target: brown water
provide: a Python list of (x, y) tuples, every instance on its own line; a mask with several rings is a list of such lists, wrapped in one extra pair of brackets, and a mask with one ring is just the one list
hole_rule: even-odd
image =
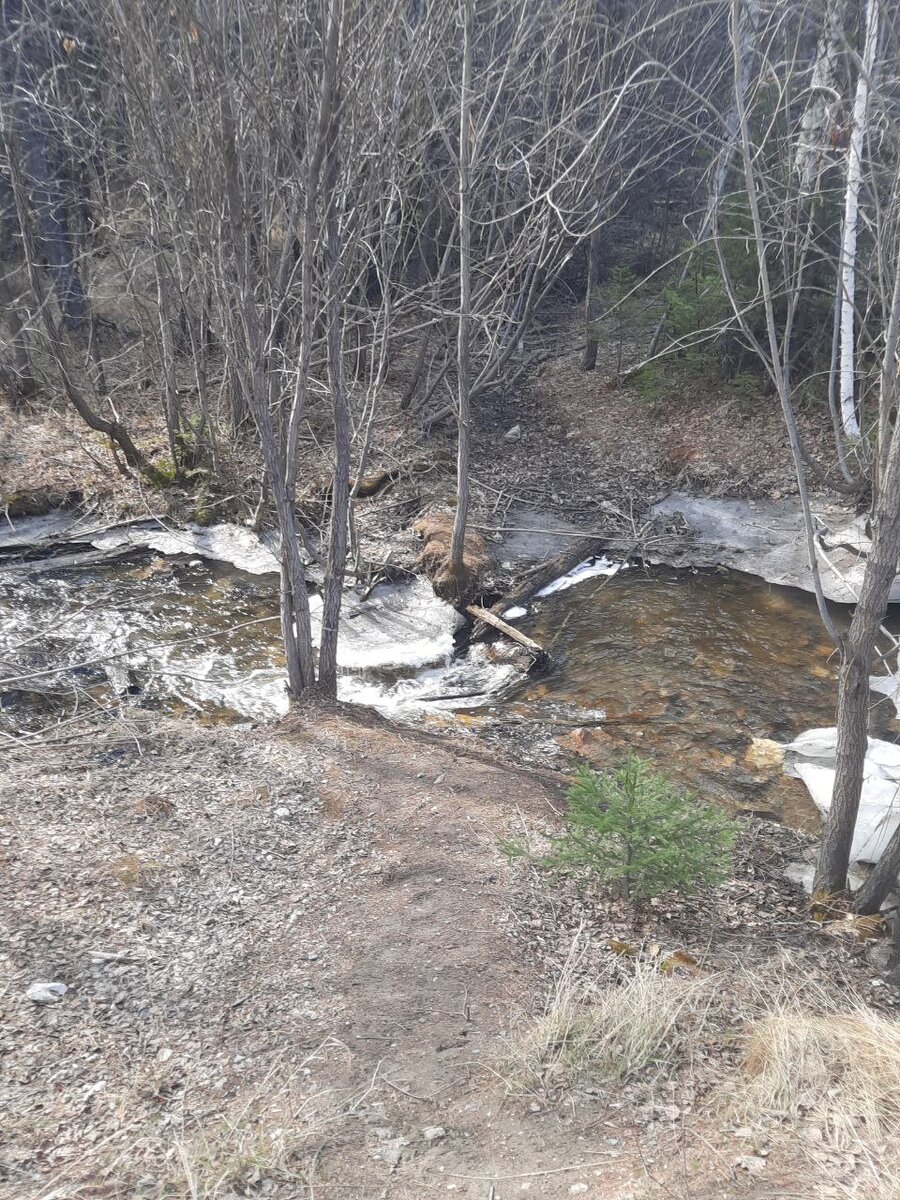
[[(546, 675), (526, 682), (492, 712), (495, 719), (549, 722), (563, 735), (578, 720), (590, 733), (575, 738), (583, 752), (602, 765), (631, 749), (652, 759), (672, 777), (744, 808), (769, 812), (796, 826), (818, 828), (818, 818), (801, 783), (783, 778), (778, 767), (763, 768), (748, 752), (755, 737), (787, 742), (806, 728), (833, 724), (836, 695), (836, 656), (809, 594), (775, 587), (732, 571), (694, 573), (635, 568), (606, 579), (590, 580), (536, 602), (517, 626), (551, 652), (552, 664)], [(874, 722), (889, 732), (893, 706), (882, 702), (873, 712)]]
[[(592, 579), (537, 601), (517, 626), (550, 650), (552, 666), (542, 677), (523, 680), (481, 648), (470, 657), (385, 672), (365, 671), (344, 678), (343, 695), (407, 720), (439, 712), (473, 726), (539, 764), (558, 751), (553, 738), (572, 748), (572, 729), (581, 728), (580, 749), (600, 765), (632, 749), (651, 758), (675, 779), (743, 808), (769, 812), (797, 826), (818, 824), (803, 786), (747, 755), (754, 739), (790, 740), (806, 728), (834, 723), (836, 660), (810, 596), (727, 571), (696, 573), (630, 568), (613, 577)], [(146, 552), (114, 564), (0, 578), (0, 677), (59, 666), (60, 671), (35, 683), (0, 683), (0, 728), (10, 733), (41, 729), (91, 708), (147, 705), (227, 720), (271, 720), (286, 709), (275, 580), (185, 556), (163, 559)], [(873, 731), (893, 731), (893, 707), (883, 700), (874, 710)], [(224, 638), (186, 640), (230, 630)], [(113, 669), (96, 662), (115, 654)]]

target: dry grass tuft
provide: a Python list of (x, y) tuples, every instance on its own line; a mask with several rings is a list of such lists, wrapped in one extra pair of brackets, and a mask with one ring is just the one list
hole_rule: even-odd
[(98, 1155), (87, 1154), (79, 1165), (82, 1178), (113, 1180), (124, 1192), (142, 1179), (141, 1194), (148, 1200), (226, 1200), (272, 1192), (305, 1195), (314, 1174), (317, 1156), (332, 1123), (342, 1110), (341, 1099), (324, 1089), (311, 1092), (303, 1073), (304, 1064), (347, 1056), (342, 1044), (328, 1039), (297, 1068), (275, 1063), (264, 1076), (241, 1090), (226, 1105), (215, 1105), (206, 1078), (187, 1078), (177, 1096), (170, 1097), (165, 1121), (146, 1123), (139, 1133), (135, 1120), (139, 1098), (131, 1092), (108, 1098), (118, 1110), (119, 1128)]
[(860, 1004), (843, 1013), (827, 1002), (814, 1012), (783, 1000), (768, 1014), (752, 1023), (747, 1034), (744, 1067), (747, 1080), (742, 1103), (759, 1113), (795, 1120), (813, 1114), (820, 1118), (827, 1141), (840, 1147), (857, 1140), (900, 1138), (900, 1023)]
[(578, 969), (582, 956), (577, 936), (541, 1017), (509, 1046), (505, 1076), (512, 1082), (549, 1090), (582, 1080), (621, 1082), (645, 1072), (654, 1078), (671, 1073), (690, 1053), (690, 1043), (703, 1035), (708, 1020), (712, 990), (710, 981), (665, 974), (655, 963), (636, 961), (633, 975), (618, 986), (597, 987), (580, 979)]
[(851, 1004), (820, 986), (806, 983), (801, 996), (783, 979), (780, 989), (758, 979), (756, 1000), (761, 1014), (749, 1023), (744, 1038), (744, 1057), (740, 1076), (732, 1084), (726, 1107), (740, 1122), (793, 1132), (817, 1171), (834, 1180), (833, 1195), (863, 1200), (895, 1200), (900, 1194), (900, 1021), (883, 1015), (859, 1001)]
[(235, 1194), (252, 1194), (267, 1180), (277, 1183), (297, 1183), (305, 1178), (307, 1157), (323, 1133), (319, 1115), (307, 1099), (299, 1101), (292, 1089), (278, 1087), (275, 1095), (256, 1091), (232, 1105), (227, 1113), (210, 1124), (187, 1126), (176, 1134), (169, 1149), (165, 1194), (183, 1200), (214, 1200)]

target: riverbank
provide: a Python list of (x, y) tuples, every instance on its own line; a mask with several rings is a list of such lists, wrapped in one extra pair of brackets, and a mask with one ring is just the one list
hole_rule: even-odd
[[(832, 1046), (825, 1074), (805, 1082), (789, 1113), (756, 1095), (739, 1112), (731, 1101), (752, 1092), (748, 1055), (775, 1006), (790, 1028), (857, 1028), (840, 1017), (858, 1003), (874, 1022), (897, 1008), (887, 948), (850, 925), (823, 929), (809, 920), (804, 895), (783, 873), (811, 845), (809, 836), (745, 815), (732, 877), (709, 898), (627, 907), (603, 894), (583, 896), (528, 861), (510, 863), (499, 848), (512, 837), (538, 848), (558, 829), (570, 749), (604, 766), (604, 754), (649, 745), (647, 718), (697, 731), (704, 697), (681, 696), (655, 678), (661, 622), (633, 602), (628, 636), (610, 613), (600, 647), (627, 675), (607, 734), (579, 731), (594, 684), (551, 727), (513, 713), (512, 729), (482, 729), (471, 715), (429, 731), (390, 725), (362, 709), (302, 710), (280, 725), (255, 727), (165, 716), (124, 700), (110, 715), (82, 715), (102, 695), (80, 676), (78, 721), (15, 746), (4, 755), (0, 897), (9, 950), (3, 1003), (5, 1144), (0, 1152), (0, 1195), (22, 1200), (141, 1197), (145, 1200), (227, 1200), (256, 1194), (296, 1200), (342, 1195), (418, 1200), (424, 1195), (648, 1198), (674, 1190), (693, 1199), (820, 1194), (807, 1178), (880, 1200), (876, 1175), (895, 1180), (893, 1163), (858, 1124), (858, 1102), (840, 1089), (853, 1069)], [(774, 398), (689, 393), (677, 376), (665, 397), (609, 387), (608, 364), (586, 378), (565, 335), (558, 353), (523, 388), (479, 403), (473, 425), (472, 522), (492, 549), (491, 589), (583, 531), (627, 540), (643, 527), (653, 502), (672, 489), (788, 505), (793, 473)], [(158, 651), (154, 605), (190, 640), (201, 623), (234, 625), (235, 593), (247, 624), (275, 622), (274, 601), (193, 557), (210, 523), (266, 523), (253, 439), (225, 454), (218, 483), (154, 489), (118, 474), (103, 448), (61, 407), (49, 414), (3, 412), (2, 473), (7, 514), (66, 504), (98, 524), (154, 515), (163, 525), (94, 606), (89, 584), (70, 608), (107, 635), (138, 630)], [(399, 407), (403, 372), (390, 380), (372, 435), (370, 468), (390, 478), (356, 508), (363, 581), (417, 568), (416, 517), (453, 501), (453, 427), (424, 428)], [(743, 763), (755, 727), (695, 738), (698, 757), (678, 751), (680, 771), (697, 787), (708, 768), (742, 772), (751, 811), (773, 811), (758, 770)], [(626, 1006), (628, 1026), (648, 1034), (651, 1052), (637, 1063), (619, 1041), (604, 1070), (586, 1069), (572, 1049), (586, 1021)], [(688, 672), (735, 672), (716, 650), (674, 632)], [(182, 671), (196, 711), (210, 666), (163, 658), (156, 684)], [(315, 481), (329, 465), (312, 436), (304, 440), (302, 478)], [(549, 604), (525, 620), (546, 620), (548, 639), (578, 624)], [(310, 482), (300, 499), (311, 528), (323, 520), (323, 494)], [(134, 413), (143, 442), (166, 452), (153, 412)], [(60, 1001), (43, 1006), (26, 995), (37, 982), (66, 984)], [(804, 1079), (790, 1047), (770, 1057), (790, 1078)], [(187, 553), (170, 535), (192, 520), (203, 526)], [(811, 445), (822, 437), (821, 413), (800, 413)], [(103, 668), (100, 652), (70, 655), (78, 669)], [(831, 668), (823, 655), (809, 669), (824, 688)], [(59, 641), (52, 603), (38, 624)], [(763, 620), (784, 605), (776, 593), (759, 605)], [(119, 695), (147, 684), (110, 678)], [(647, 629), (643, 684), (634, 666)], [(272, 662), (249, 662), (259, 679)]]
[[(768, 1195), (788, 1182), (799, 1196), (798, 1165), (824, 1115), (815, 1103), (792, 1132), (764, 1113), (748, 1134), (724, 1111), (722, 1098), (745, 1080), (740, 1038), (773, 990), (891, 1006), (895, 998), (854, 938), (829, 936), (807, 918), (804, 897), (781, 874), (805, 838), (764, 822), (746, 822), (732, 878), (708, 900), (628, 909), (601, 896), (581, 898), (529, 866), (509, 865), (498, 844), (513, 835), (537, 841), (557, 827), (563, 781), (520, 769), (462, 735), (441, 737), (395, 727), (358, 710), (302, 710), (274, 729), (213, 728), (136, 712), (80, 735), (8, 752), (0, 793), (4, 813), (2, 906), (8, 946), (3, 1011), (3, 1195), (11, 1197), (183, 1197), (377, 1195), (403, 1200), (439, 1192), (469, 1197), (531, 1195), (655, 1196), (676, 1183), (694, 1197)], [(628, 989), (639, 960), (675, 991), (699, 980), (716, 1018), (672, 1057), (615, 1085), (541, 1068), (532, 1047), (565, 978)], [(840, 1157), (827, 1139), (814, 1150), (836, 1183), (869, 1185), (868, 1165), (849, 1151)], [(65, 997), (46, 1007), (25, 998), (27, 987), (38, 981), (65, 983)]]
[[(640, 519), (654, 499), (675, 488), (703, 495), (775, 500), (795, 494), (794, 470), (777, 400), (759, 382), (736, 389), (718, 377), (713, 363), (699, 378), (673, 358), (657, 371), (652, 387), (642, 378), (616, 386), (613, 329), (602, 340), (598, 370), (585, 374), (580, 367), (582, 332), (579, 314), (565, 307), (557, 315), (546, 358), (513, 387), (486, 393), (474, 408), (472, 431), (472, 523), (492, 538), (509, 525), (510, 510), (534, 507), (553, 513), (562, 528), (568, 522), (615, 532)], [(62, 504), (89, 509), (110, 520), (162, 516), (176, 523), (259, 520), (266, 515), (261, 465), (252, 430), (239, 442), (223, 434), (216, 443), (215, 461), (196, 471), (187, 483), (153, 488), (132, 473), (121, 473), (103, 440), (86, 428), (62, 397), (14, 408), (0, 395), (0, 507), (11, 516), (39, 514)], [(369, 434), (366, 476), (391, 475), (372, 498), (357, 501), (358, 531), (371, 561), (411, 561), (405, 535), (422, 509), (453, 501), (456, 436), (451, 416), (430, 428), (422, 415), (401, 407), (414, 363), (401, 355), (391, 366)], [(145, 454), (166, 474), (171, 472), (159, 398), (137, 389), (122, 398), (122, 417)], [(328, 479), (327, 430), (305, 426), (301, 443), (300, 506), (312, 528), (321, 520), (323, 495), (316, 482)], [(823, 461), (830, 461), (828, 411), (801, 404), (798, 419), (805, 446)]]

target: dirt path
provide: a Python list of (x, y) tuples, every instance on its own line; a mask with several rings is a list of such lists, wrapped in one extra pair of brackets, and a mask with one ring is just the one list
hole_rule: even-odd
[[(497, 841), (522, 827), (553, 827), (559, 788), (466, 742), (399, 729), (360, 710), (308, 710), (275, 729), (212, 728), (140, 714), (67, 743), (7, 753), (0, 791), (0, 914), (2, 925), (0, 1197), (10, 1200), (134, 1197), (138, 1200), (228, 1200), (253, 1195), (298, 1200), (337, 1196), (409, 1200), (439, 1194), (497, 1200), (519, 1195), (647, 1200), (676, 1186), (692, 1197), (766, 1196), (736, 1167), (733, 1137), (696, 1105), (732, 1068), (704, 1051), (700, 1077), (572, 1094), (511, 1082), (508, 1057), (543, 1006), (576, 925), (587, 930), (595, 978), (622, 974), (609, 937), (695, 946), (715, 973), (791, 950), (797, 972), (836, 977), (848, 955), (835, 941), (822, 952), (797, 900), (785, 895), (772, 838), (762, 839), (707, 915), (661, 911), (653, 918), (583, 905), (575, 894), (546, 890), (537, 875), (510, 870)], [(802, 1195), (791, 1160), (773, 1158), (767, 1183)], [(61, 1002), (44, 1006), (25, 998), (27, 987), (56, 980), (69, 988)]]
[[(506, 932), (506, 869), (495, 845), (516, 811), (544, 815), (552, 795), (538, 779), (362, 717), (316, 713), (296, 719), (293, 731), (246, 733), (147, 719), (76, 744), (10, 756), (2, 786), (2, 905), (5, 947), (2, 1194), (11, 1198), (90, 1196), (368, 1195), (421, 1196), (455, 1182), (450, 1194), (486, 1196), (490, 1175), (545, 1170), (588, 1160), (590, 1147), (521, 1100), (506, 1104), (491, 1065), (506, 1023), (531, 1003), (535, 984)], [(59, 1004), (43, 1007), (23, 998), (35, 980), (63, 981), (70, 990)], [(540, 1178), (539, 1195), (569, 1194), (570, 1171)], [(267, 1145), (273, 1126), (284, 1130), (279, 1145)]]

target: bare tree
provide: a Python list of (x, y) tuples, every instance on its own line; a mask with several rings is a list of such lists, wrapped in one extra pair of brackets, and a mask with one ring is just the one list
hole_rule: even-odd
[[(748, 95), (739, 37), (733, 32), (734, 89), (738, 102), (742, 176), (759, 279), (759, 303), (764, 314), (765, 340), (757, 338), (732, 280), (721, 243), (717, 243), (720, 263), (737, 324), (776, 385), (790, 442), (807, 533), (808, 554), (821, 615), (838, 648), (840, 659), (837, 707), (837, 765), (831, 807), (822, 838), (813, 893), (818, 901), (845, 891), (851, 843), (859, 806), (867, 744), (869, 677), (900, 554), (900, 440), (891, 416), (895, 410), (900, 301), (897, 216), (900, 199), (896, 170), (882, 171), (877, 163), (863, 154), (870, 87), (877, 72), (878, 16), (870, 4), (843, 190), (845, 214), (840, 251), (829, 255), (827, 240), (817, 240), (816, 205), (808, 202), (813, 181), (821, 199), (823, 173), (830, 169), (820, 101), (836, 79), (838, 9), (818, 41), (812, 71), (785, 50), (785, 40), (793, 39), (784, 10), (772, 6), (766, 16), (765, 38), (760, 44), (766, 77), (776, 77), (786, 96), (802, 79), (811, 78), (811, 90), (802, 91), (795, 107), (803, 112), (797, 132), (773, 116), (765, 101)], [(837, 634), (819, 580), (819, 548), (805, 479), (808, 456), (800, 442), (792, 401), (794, 360), (793, 325), (798, 310), (814, 296), (804, 274), (813, 255), (829, 266), (836, 280), (834, 330), (840, 332), (843, 433), (856, 431), (855, 367), (861, 343), (880, 357), (881, 396), (878, 441), (881, 466), (875, 485), (871, 522), (872, 538), (860, 592), (847, 633)], [(876, 305), (868, 305), (865, 312), (882, 317), (882, 329), (857, 328), (854, 279), (860, 252), (856, 239), (864, 181), (873, 203), (865, 218), (870, 237), (866, 253), (886, 267), (878, 272), (867, 266), (870, 289), (879, 278), (883, 287)], [(900, 845), (895, 845), (855, 902), (863, 912), (877, 906), (896, 874)], [(742, 0), (732, 0), (732, 31), (740, 26)]]
[(472, 46), (474, 15), (474, 0), (461, 0), (462, 69), (458, 148), (459, 212), (459, 303), (457, 345), (457, 422), (458, 433), (456, 509), (449, 552), (449, 569), (456, 591), (462, 595), (469, 584), (465, 577), (464, 548), (469, 499), (470, 390), (471, 386), (470, 360), (471, 238), (470, 188), (471, 132), (470, 96), (472, 81)]

